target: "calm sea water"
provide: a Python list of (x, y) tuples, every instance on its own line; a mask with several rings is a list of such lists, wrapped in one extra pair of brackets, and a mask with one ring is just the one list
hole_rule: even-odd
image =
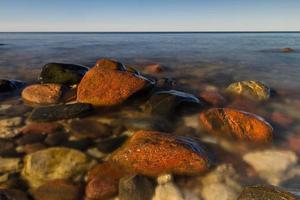
[[(45, 64), (49, 62), (62, 62), (75, 63), (92, 66), (97, 58), (113, 58), (132, 65), (141, 65), (149, 63), (160, 63), (180, 72), (184, 75), (187, 71), (189, 72), (194, 70), (198, 73), (205, 73), (205, 77), (208, 81), (220, 84), (227, 84), (232, 81), (248, 79), (253, 79), (260, 80), (273, 87), (277, 87), (293, 89), (300, 88), (300, 33), (175, 33), (72, 33), (0, 33), (0, 74), (1, 78), (10, 78), (27, 80), (34, 80), (39, 72), (40, 68)], [(296, 53), (285, 54), (280, 52), (280, 48), (290, 47), (296, 50)]]

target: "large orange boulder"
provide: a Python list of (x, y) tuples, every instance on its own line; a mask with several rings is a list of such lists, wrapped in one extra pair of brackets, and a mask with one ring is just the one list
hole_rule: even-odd
[(138, 131), (119, 149), (110, 157), (111, 161), (127, 172), (149, 176), (153, 176), (154, 177), (163, 174), (169, 173), (181, 175), (194, 175), (205, 171), (209, 168), (210, 164), (209, 158), (198, 142), (192, 139), (183, 137), (177, 137), (167, 133), (147, 131)]
[(262, 118), (257, 115), (234, 109), (228, 108), (212, 108), (207, 111), (200, 114), (200, 122), (203, 129), (215, 135), (219, 136), (223, 136), (240, 140), (250, 141), (257, 142), (269, 142), (272, 138), (272, 133), (273, 129), (269, 123), (268, 123)]
[(142, 89), (147, 85), (148, 81), (142, 77), (141, 77), (129, 72), (110, 69), (106, 68), (102, 66), (97, 65), (90, 70), (89, 70), (83, 78), (78, 87), (77, 94), (77, 102), (88, 103), (98, 106), (110, 106), (119, 104), (123, 102), (132, 95)]

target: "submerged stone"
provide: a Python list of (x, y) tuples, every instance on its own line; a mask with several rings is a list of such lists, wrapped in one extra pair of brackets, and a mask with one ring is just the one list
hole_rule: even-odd
[(84, 75), (88, 70), (88, 68), (80, 65), (71, 64), (57, 63), (47, 63), (43, 68), (41, 72), (39, 77), (39, 81), (42, 83), (54, 83), (66, 85), (73, 85), (79, 83), (82, 78)]
[(102, 152), (105, 153), (110, 153), (112, 152), (121, 146), (128, 138), (126, 135), (120, 135), (122, 136), (112, 137), (114, 138), (109, 138), (102, 140), (101, 141), (97, 143), (97, 149)]
[(10, 80), (0, 79), (0, 93), (11, 92), (22, 87), (23, 85), (24, 87), (24, 83), (19, 81)]
[(130, 96), (139, 91), (147, 86), (148, 82), (145, 78), (132, 74), (132, 73), (115, 70), (108, 69), (98, 66), (91, 69), (83, 78), (78, 87), (77, 94), (77, 102), (88, 103), (99, 106), (111, 106), (115, 105), (120, 104), (130, 97)]
[(0, 199), (3, 200), (30, 200), (26, 193), (20, 190), (12, 189), (0, 189)]
[(196, 141), (185, 137), (177, 137), (166, 133), (146, 131), (138, 131), (130, 138), (127, 141), (123, 146), (114, 152), (110, 159), (114, 163), (126, 171), (133, 173), (149, 176), (157, 176), (163, 174), (170, 173), (182, 175), (194, 175), (206, 171), (210, 166), (210, 162), (206, 153)]
[(1, 129), (0, 130), (0, 138), (12, 138), (16, 136), (20, 133), (20, 126), (24, 125), (23, 124), (23, 119), (20, 117), (13, 117), (15, 118), (1, 119), (0, 121), (0, 125)]
[(26, 155), (24, 159), (24, 166), (22, 170), (22, 177), (28, 182), (31, 187), (37, 187), (43, 184), (48, 181), (58, 179), (70, 179), (74, 180), (80, 178), (86, 171), (90, 165), (90, 161), (85, 154), (79, 151), (73, 149), (58, 147), (53, 147)]
[(91, 113), (93, 109), (91, 105), (90, 104), (80, 103), (74, 103), (76, 104), (57, 105), (53, 106), (41, 107), (35, 108), (32, 112), (29, 118), (33, 121), (45, 122), (50, 121), (54, 121), (58, 120), (75, 118), (79, 117), (83, 117)]
[(272, 135), (273, 129), (270, 124), (260, 117), (256, 115), (242, 111), (237, 110), (229, 108), (212, 108), (207, 111), (200, 114), (200, 123), (202, 128), (208, 132), (213, 134), (213, 135), (230, 138), (240, 140), (262, 143), (268, 142), (272, 140)]
[(246, 187), (240, 195), (238, 199), (239, 200), (296, 200), (299, 198), (297, 198), (292, 194), (281, 189), (277, 187), (269, 186), (263, 186), (257, 185), (259, 186), (252, 186)]
[(182, 104), (186, 103), (190, 103), (198, 105), (203, 105), (198, 98), (194, 96), (194, 95), (179, 91), (173, 90), (170, 90), (166, 91), (161, 91), (154, 93), (146, 103), (144, 108), (145, 112), (158, 115), (168, 115), (174, 112), (175, 109)]
[(271, 94), (271, 90), (267, 86), (262, 83), (258, 81), (240, 81), (242, 82), (238, 82), (230, 84), (226, 89), (226, 92), (233, 94), (244, 96), (251, 99), (260, 101), (264, 101), (269, 99)]
[(150, 64), (152, 65), (147, 65), (144, 70), (146, 73), (154, 73), (152, 74), (163, 72), (164, 70), (164, 68), (159, 64)]

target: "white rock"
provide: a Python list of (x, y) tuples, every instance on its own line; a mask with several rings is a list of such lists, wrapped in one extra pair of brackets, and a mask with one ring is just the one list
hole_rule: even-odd
[(170, 182), (169, 183), (161, 185), (158, 185), (155, 190), (155, 193), (152, 199), (153, 200), (184, 200), (183, 196), (177, 186)]
[(217, 184), (211, 184), (207, 186), (204, 187), (202, 191), (202, 195), (204, 199), (205, 200), (236, 200), (238, 196), (238, 193), (228, 186), (224, 184), (220, 183), (215, 183)]
[(273, 149), (275, 150), (270, 150), (260, 151), (248, 153), (247, 154), (243, 156), (243, 159), (255, 169), (261, 178), (266, 180), (269, 183), (273, 185), (279, 185), (281, 182), (291, 178), (287, 176), (287, 175), (289, 171), (296, 167), (298, 160), (297, 154), (291, 151), (281, 150), (277, 150)]
[(194, 114), (196, 115), (192, 115), (186, 116), (183, 118), (184, 124), (188, 127), (195, 128), (193, 129), (198, 129), (199, 127), (199, 114)]
[(157, 183), (160, 185), (168, 183), (168, 182), (172, 182), (173, 178), (171, 174), (163, 174), (165, 175), (161, 175), (157, 177)]

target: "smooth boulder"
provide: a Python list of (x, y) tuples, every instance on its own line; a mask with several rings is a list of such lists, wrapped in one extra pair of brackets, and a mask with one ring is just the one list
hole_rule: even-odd
[(243, 81), (230, 84), (226, 89), (226, 92), (231, 94), (240, 95), (249, 98), (253, 100), (262, 101), (268, 100), (269, 99), (271, 95), (271, 89), (261, 82), (257, 81), (251, 81), (253, 80), (249, 81)]
[(31, 85), (25, 88), (22, 92), (22, 98), (26, 101), (31, 103), (42, 104), (54, 104), (59, 103), (59, 102), (64, 91), (64, 87), (62, 85), (58, 84), (34, 84), (36, 85)]
[(134, 74), (126, 71), (122, 71), (109, 69), (101, 66), (96, 66), (89, 70), (83, 78), (78, 87), (77, 94), (77, 101), (83, 103), (89, 103), (93, 105), (100, 106), (111, 106), (120, 104), (127, 100), (130, 96), (144, 88), (148, 85), (149, 81), (143, 77)]
[(170, 173), (182, 175), (192, 175), (199, 174), (207, 170), (210, 166), (210, 160), (203, 148), (194, 140), (189, 138), (176, 136), (169, 134), (160, 132), (148, 131), (137, 131), (133, 135), (124, 145), (114, 152), (110, 159), (111, 161), (124, 170), (133, 173), (149, 176), (157, 176), (163, 174)]
[(59, 63), (48, 63), (43, 67), (38, 79), (42, 83), (54, 83), (66, 85), (73, 85), (79, 83), (82, 78), (84, 75), (88, 70), (88, 68), (80, 65), (71, 64)]
[(264, 143), (268, 142), (272, 140), (272, 135), (273, 129), (271, 125), (262, 118), (257, 115), (234, 109), (228, 108), (213, 108), (201, 113), (200, 114), (200, 124), (203, 129), (208, 132), (214, 135), (234, 139), (253, 142)]

